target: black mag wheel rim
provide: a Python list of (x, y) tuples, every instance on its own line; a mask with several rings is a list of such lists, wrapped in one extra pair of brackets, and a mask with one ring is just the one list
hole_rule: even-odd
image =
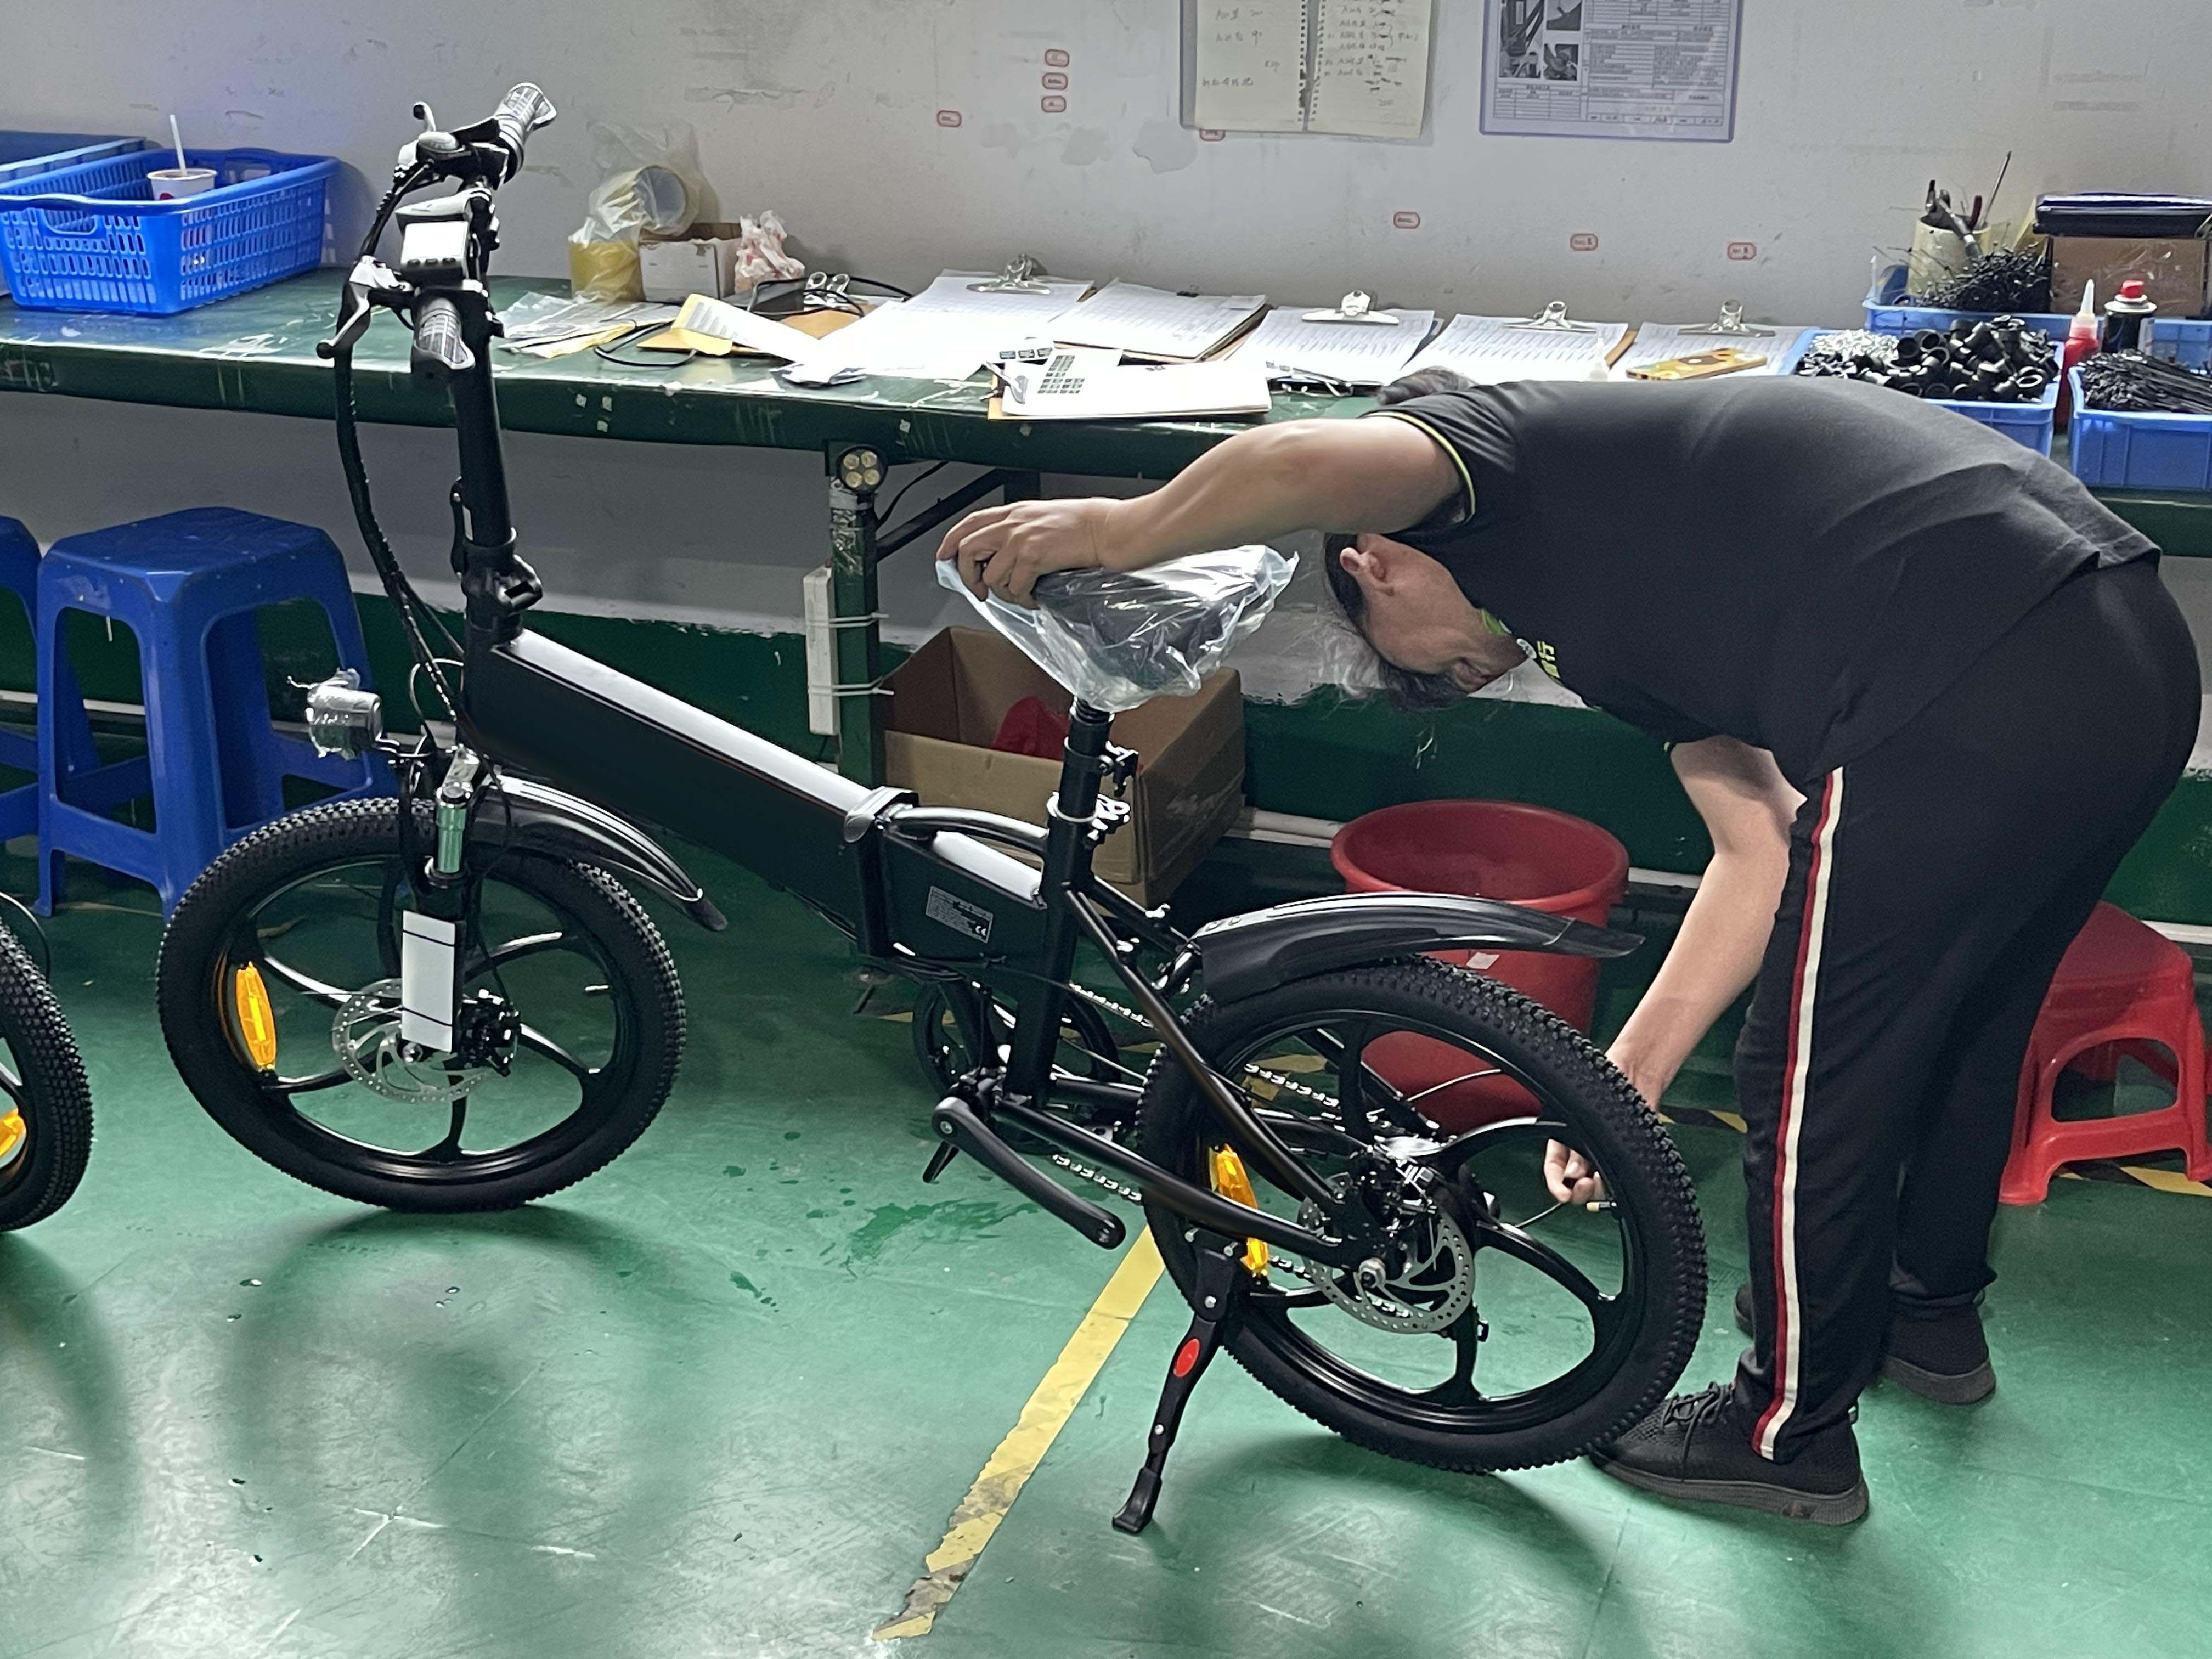
[[(1597, 1213), (1609, 1221), (1618, 1247), (1617, 1278), (1611, 1291), (1546, 1234), (1546, 1221), (1569, 1212), (1542, 1197), (1538, 1212), (1516, 1218), (1473, 1179), (1478, 1166), (1508, 1158), (1538, 1170), (1546, 1139), (1578, 1139), (1548, 1091), (1522, 1067), (1463, 1035), (1398, 1014), (1344, 1011), (1285, 1018), (1217, 1058), (1223, 1076), (1240, 1081), (1253, 1108), (1319, 1174), (1346, 1135), (1372, 1142), (1420, 1132), (1450, 1149), (1434, 1163), (1453, 1176), (1449, 1210), (1474, 1255), (1474, 1301), (1449, 1326), (1432, 1334), (1374, 1333), (1385, 1344), (1449, 1344), (1427, 1365), (1443, 1373), (1426, 1387), (1410, 1387), (1376, 1372), (1373, 1340), (1348, 1357), (1336, 1330), (1359, 1328), (1319, 1291), (1274, 1267), (1249, 1298), (1244, 1335), (1331, 1394), (1404, 1427), (1443, 1433), (1498, 1434), (1534, 1428), (1564, 1417), (1601, 1393), (1633, 1351), (1652, 1289), (1632, 1195)], [(1532, 1385), (1486, 1392), (1485, 1371), (1498, 1368), (1491, 1347), (1511, 1334), (1486, 1320), (1485, 1281), (1506, 1261), (1548, 1281), (1583, 1311), (1591, 1328), (1589, 1352), (1563, 1370)], [(1374, 1038), (1402, 1034), (1427, 1037), (1461, 1051), (1469, 1062), (1458, 1084), (1495, 1073), (1534, 1096), (1539, 1111), (1453, 1135), (1418, 1118), (1419, 1089), (1401, 1095), (1366, 1064), (1352, 1065)], [(1321, 1075), (1280, 1071), (1268, 1065), (1288, 1041), (1325, 1032), (1338, 1057)], [(1205, 1181), (1206, 1149), (1215, 1142), (1209, 1116), (1184, 1154), (1197, 1166), (1183, 1171)], [(1247, 1164), (1263, 1206), (1289, 1218), (1291, 1201)], [(1347, 1073), (1360, 1079), (1348, 1098), (1334, 1085)]]
[[(404, 860), (397, 853), (344, 860), (275, 886), (241, 911), (210, 967), (207, 988), (212, 1016), (228, 1036), (230, 1059), (251, 1083), (263, 1125), (310, 1158), (379, 1178), (422, 1185), (480, 1183), (542, 1168), (585, 1144), (620, 1104), (636, 1067), (643, 1019), (635, 992), (587, 923), (538, 885), (496, 870), (475, 877), (482, 905), (511, 894), (544, 919), (540, 926), (517, 933), (505, 902), (465, 940), (460, 992), (509, 987), (521, 968), (535, 960), (568, 959), (577, 996), (603, 1011), (601, 1039), (588, 1054), (536, 1023), (524, 997), (512, 999), (525, 1024), (510, 1078), (479, 1073), (467, 1091), (446, 1103), (388, 1101), (390, 1133), (346, 1132), (317, 1114), (326, 1100), (352, 1096), (354, 1121), (375, 1124), (377, 1107), (359, 1108), (359, 1097), (380, 1100), (349, 1073), (331, 1042), (299, 1042), (300, 1030), (283, 1035), (274, 1075), (254, 1066), (244, 1048), (234, 1000), (234, 975), (252, 963), (273, 1002), (289, 997), (293, 1012), (319, 1008), (325, 1033), (341, 1006), (370, 983), (398, 975), (398, 913), (414, 905)], [(267, 922), (289, 900), (353, 902), (373, 924), (361, 942), (363, 966), (358, 974), (332, 979), (288, 957), (284, 940), (292, 926)], [(526, 1078), (528, 1087), (564, 1077), (567, 1093), (523, 1111), (551, 1120), (507, 1144), (471, 1146), (470, 1118), (488, 1084), (508, 1090)], [(295, 1024), (310, 1033), (315, 1023), (306, 1018)]]

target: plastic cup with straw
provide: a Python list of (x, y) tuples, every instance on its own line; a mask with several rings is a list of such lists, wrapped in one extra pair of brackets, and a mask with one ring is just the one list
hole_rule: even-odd
[(177, 118), (173, 112), (169, 118), (176, 167), (151, 169), (146, 177), (153, 200), (166, 200), (198, 196), (216, 188), (216, 170), (190, 166), (181, 139)]

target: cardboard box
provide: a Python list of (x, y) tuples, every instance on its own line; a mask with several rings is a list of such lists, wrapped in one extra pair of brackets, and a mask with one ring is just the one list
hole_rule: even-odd
[(2060, 235), (2052, 238), (2052, 310), (2070, 313), (2078, 304), (2085, 283), (2094, 281), (2099, 309), (2118, 295), (2121, 282), (2132, 278), (2144, 281), (2147, 296), (2158, 305), (2162, 316), (2188, 318), (2203, 315), (2212, 295), (2212, 243), (2201, 237), (2150, 239)]
[(716, 298), (728, 297), (735, 287), (736, 250), (742, 227), (736, 224), (702, 222), (692, 226), (679, 237), (667, 240), (645, 239), (639, 243), (638, 253), (645, 299), (679, 302), (696, 292)]
[[(952, 628), (937, 635), (890, 674), (885, 742), (887, 783), (916, 791), (923, 802), (988, 811), (1043, 825), (1046, 803), (1058, 785), (1060, 762), (992, 750), (989, 746), (1009, 708), (1033, 695), (1057, 712), (1068, 707), (1068, 691), (1007, 641), (988, 631)], [(1162, 696), (1116, 719), (1113, 740), (1140, 755), (1139, 771), (1127, 791), (1131, 817), (1097, 850), (1097, 873), (1147, 907), (1163, 903), (1231, 822), (1243, 805), (1244, 730), (1240, 678), (1232, 670), (1210, 676), (1194, 697)]]

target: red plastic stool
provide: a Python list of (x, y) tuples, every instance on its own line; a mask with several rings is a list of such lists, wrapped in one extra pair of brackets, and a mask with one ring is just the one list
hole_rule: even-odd
[[(2193, 963), (2181, 949), (2124, 911), (2101, 902), (2064, 956), (2038, 1017), (2021, 1073), (2013, 1149), (2003, 1175), (2000, 1198), (2009, 1205), (2039, 1204), (2062, 1164), (2078, 1159), (2108, 1159), (2180, 1149), (2191, 1180), (2212, 1180), (2212, 1147), (2208, 1147), (2205, 1103), (2205, 1038), (2195, 998)], [(2094, 1052), (2117, 1047), (2145, 1060), (2176, 1091), (2173, 1104), (2156, 1110), (2114, 1118), (2061, 1122), (2051, 1113), (2059, 1074), (2089, 1055), (2077, 1068), (2110, 1075)]]

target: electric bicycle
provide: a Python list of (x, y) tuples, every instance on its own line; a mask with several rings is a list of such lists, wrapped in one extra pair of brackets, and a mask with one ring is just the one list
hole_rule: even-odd
[[(686, 1016), (669, 951), (630, 888), (657, 895), (709, 930), (726, 925), (712, 900), (640, 822), (731, 856), (836, 926), (866, 964), (922, 987), (915, 1039), (939, 1089), (926, 1182), (963, 1154), (1100, 1248), (1128, 1235), (1115, 1202), (1139, 1207), (1194, 1318), (1171, 1362), (1139, 1477), (1115, 1525), (1145, 1526), (1188, 1395), (1222, 1346), (1289, 1404), (1364, 1446), (1441, 1468), (1486, 1471), (1563, 1461), (1639, 1419), (1686, 1364), (1705, 1311), (1705, 1250), (1689, 1178), (1650, 1107), (1581, 1036), (1516, 993), (1427, 953), (1467, 948), (1619, 956), (1634, 937), (1495, 902), (1420, 894), (1347, 896), (1277, 906), (1184, 933), (1096, 877), (1093, 852), (1121, 823), (1137, 757), (1111, 742), (1111, 714), (1078, 697), (1044, 827), (860, 786), (528, 629), (542, 586), (518, 551), (503, 470), (491, 349), (501, 328), (484, 283), (497, 234), (494, 198), (553, 107), (525, 85), (486, 122), (410, 142), (349, 276), (332, 340), (339, 452), (364, 541), (454, 740), (386, 736), (377, 699), (341, 679), (309, 695), (309, 726), (331, 748), (390, 757), (399, 794), (301, 811), (243, 839), (207, 870), (177, 908), (161, 950), (160, 1016), (173, 1059), (197, 1100), (250, 1152), (324, 1190), (404, 1210), (486, 1210), (541, 1198), (605, 1166), (647, 1127), (673, 1085)], [(351, 354), (379, 308), (412, 327), (411, 372), (449, 392), (459, 449), (451, 560), (465, 599), (460, 639), (416, 594), (375, 522), (352, 408)], [(1546, 1206), (1540, 1164), (1547, 1137), (1586, 1152), (1607, 1178), (1602, 1205)], [(1469, 1080), (1503, 1079), (1525, 1103), (1510, 1117), (1452, 1130), (1437, 1113)], [(1120, 987), (1105, 996), (1074, 976), (1087, 946)], [(402, 233), (396, 268), (376, 255), (392, 220)]]

